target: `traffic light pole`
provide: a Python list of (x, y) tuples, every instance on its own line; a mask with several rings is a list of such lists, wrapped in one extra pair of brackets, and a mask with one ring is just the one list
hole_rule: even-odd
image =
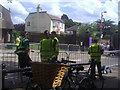
[[(100, 43), (102, 43), (103, 34), (102, 33), (102, 28), (100, 28)], [(103, 12), (101, 12), (101, 23), (99, 24), (103, 25), (102, 24)]]
[[(102, 43), (103, 33), (103, 29), (104, 25), (101, 29), (100, 27), (100, 35), (101, 33), (100, 39), (100, 43)], [(103, 15), (103, 13), (108, 13), (105, 11), (103, 12), (101, 12), (101, 20), (100, 24), (102, 25)]]

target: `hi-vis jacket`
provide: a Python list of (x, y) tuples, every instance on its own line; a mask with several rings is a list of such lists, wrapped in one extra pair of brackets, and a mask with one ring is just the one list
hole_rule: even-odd
[(52, 39), (52, 43), (56, 45), (53, 45), (53, 55), (58, 56), (59, 52), (59, 41), (57, 37), (55, 37)]
[[(40, 42), (40, 51), (41, 55), (40, 53), (41, 57), (41, 61), (44, 62), (48, 62), (48, 60), (52, 59), (53, 56), (57, 56), (59, 53), (59, 40), (55, 37), (54, 39), (48, 38), (50, 39), (42, 39)], [(53, 45), (54, 43), (54, 41), (56, 41), (55, 46)]]
[(101, 46), (97, 44), (94, 44), (89, 47), (89, 51), (88, 54), (90, 54), (91, 58), (90, 60), (95, 59), (100, 62), (101, 62), (101, 55), (103, 54), (103, 50)]
[(26, 38), (22, 38), (18, 47), (18, 49), (16, 53), (18, 54), (21, 53), (28, 53), (29, 49), (29, 40)]
[(20, 42), (20, 38), (17, 37), (16, 40), (16, 46), (19, 46)]
[(40, 42), (40, 49), (41, 61), (44, 62), (48, 62), (48, 59), (52, 58), (52, 39), (42, 39)]

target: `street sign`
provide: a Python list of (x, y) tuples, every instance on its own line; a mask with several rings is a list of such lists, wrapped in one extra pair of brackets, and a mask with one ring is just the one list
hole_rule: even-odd
[(99, 24), (98, 27), (99, 28), (101, 29), (105, 27), (104, 26), (103, 24)]

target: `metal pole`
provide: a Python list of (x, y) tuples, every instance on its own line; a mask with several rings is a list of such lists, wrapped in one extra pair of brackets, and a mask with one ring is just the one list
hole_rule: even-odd
[[(103, 27), (103, 25), (100, 29), (101, 36), (100, 37), (100, 42), (102, 42), (103, 34), (102, 35), (103, 30), (102, 32), (103, 28), (102, 30)], [(103, 14), (103, 13), (107, 13), (107, 11), (103, 11), (105, 12), (101, 12), (101, 24), (102, 26)]]
[[(103, 36), (102, 32), (102, 28), (100, 28), (100, 35), (101, 33), (100, 38), (100, 44), (102, 42), (102, 38)], [(102, 24), (103, 12), (101, 12), (101, 26)]]

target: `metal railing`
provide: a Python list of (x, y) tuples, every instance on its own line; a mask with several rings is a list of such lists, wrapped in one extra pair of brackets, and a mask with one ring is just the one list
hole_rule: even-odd
[[(62, 60), (60, 59), (63, 58), (70, 60), (75, 61), (78, 63), (83, 63), (88, 62), (90, 57), (87, 52), (88, 51), (82, 51), (81, 52), (80, 47), (79, 45), (71, 44), (60, 44), (60, 51), (59, 53), (58, 60)], [(13, 68), (14, 66), (14, 68), (18, 67), (18, 57), (14, 52), (16, 49), (15, 44), (11, 43), (0, 43), (0, 62), (7, 64), (8, 69)], [(103, 55), (102, 56), (102, 65), (111, 66), (118, 65), (118, 56), (120, 56), (120, 50), (116, 50), (112, 51), (105, 51)], [(40, 57), (40, 53), (39, 49), (40, 47), (39, 45), (41, 44), (37, 43), (31, 43), (30, 46), (31, 50), (33, 50), (33, 52), (30, 52), (30, 58), (34, 61), (41, 61)]]
[[(58, 60), (61, 60), (61, 58), (68, 59), (66, 60), (76, 61), (76, 63), (84, 63), (89, 62), (90, 57), (88, 53), (87, 52), (73, 51), (60, 51), (58, 56)], [(12, 68), (18, 68), (18, 56), (13, 52), (15, 51), (3, 51), (5, 52), (0, 52), (0, 56), (1, 58), (0, 60), (1, 62), (6, 64), (7, 65), (7, 69), (12, 69), (10, 68), (14, 69)], [(119, 65), (118, 64), (118, 55), (117, 55), (119, 51), (105, 51), (103, 55), (102, 56), (102, 65), (109, 66)], [(32, 60), (33, 61), (41, 61), (40, 54), (40, 52), (38, 51), (33, 51), (35, 52), (30, 52), (30, 57)]]
[[(76, 61), (77, 64), (81, 63), (85, 63), (89, 62), (90, 57), (87, 51), (81, 51), (79, 45), (74, 45), (70, 44), (70, 45), (65, 44), (61, 44), (60, 47), (61, 48), (59, 53), (58, 60), (61, 60), (61, 58), (68, 59), (66, 60)], [(18, 62), (18, 58), (17, 54), (14, 53), (15, 49), (16, 49), (14, 45), (11, 45), (10, 48), (8, 44), (8, 46), (4, 44), (0, 47), (1, 48), (0, 53), (0, 66), (3, 63), (7, 64), (6, 65), (6, 70), (12, 70), (12, 72), (17, 72), (13, 70), (16, 69), (20, 70), (18, 68), (19, 66)], [(111, 67), (117, 65), (118, 65), (118, 58), (120, 55), (120, 50), (117, 50), (113, 51), (105, 51), (103, 55), (102, 56), (102, 65), (108, 66)], [(39, 49), (38, 45), (39, 47), (39, 44), (33, 45), (35, 44), (30, 44), (32, 45), (31, 48), (32, 49), (35, 51), (30, 52), (30, 57), (32, 60), (33, 61), (41, 61), (40, 55), (40, 51), (39, 50), (34, 48), (34, 47), (38, 47)], [(12, 76), (11, 73), (9, 77), (8, 75), (8, 78)], [(13, 79), (16, 77), (12, 77)], [(10, 72), (5, 72), (8, 73)], [(14, 74), (13, 76), (15, 76)], [(87, 66), (86, 67), (87, 69)]]
[[(60, 50), (63, 51), (80, 51), (80, 46), (76, 44), (60, 44), (59, 47), (60, 45)], [(16, 49), (16, 45), (13, 43), (0, 43), (0, 49), (5, 50), (9, 50), (7, 49), (11, 50), (15, 50)], [(30, 49), (37, 50), (41, 49), (40, 48), (40, 43), (30, 43)]]

